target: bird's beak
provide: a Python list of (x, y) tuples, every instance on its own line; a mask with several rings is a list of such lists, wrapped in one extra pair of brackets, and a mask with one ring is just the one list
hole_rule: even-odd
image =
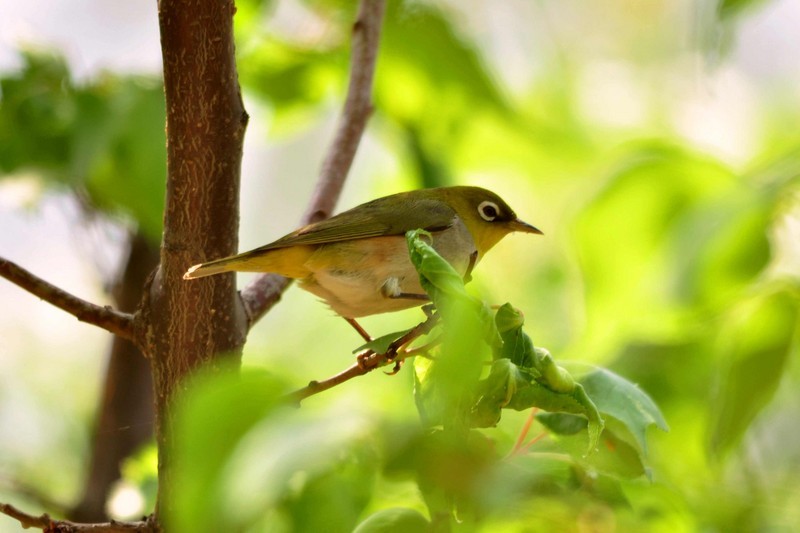
[(510, 231), (529, 233), (543, 235), (543, 232), (534, 226), (523, 221), (517, 218), (509, 222)]

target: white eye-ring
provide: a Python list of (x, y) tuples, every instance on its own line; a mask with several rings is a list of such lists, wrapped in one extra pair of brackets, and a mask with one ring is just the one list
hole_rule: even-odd
[(491, 222), (495, 220), (498, 216), (500, 212), (499, 207), (494, 202), (488, 201), (482, 201), (478, 207), (478, 211), (481, 217), (485, 220)]

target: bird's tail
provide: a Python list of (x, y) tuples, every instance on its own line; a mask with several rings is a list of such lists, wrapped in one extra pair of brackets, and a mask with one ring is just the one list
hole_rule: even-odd
[(262, 248), (192, 266), (184, 275), (182, 279), (194, 279), (232, 271), (241, 272), (270, 272), (293, 278), (304, 278), (310, 273), (305, 265), (314, 251), (314, 247), (302, 246), (294, 246), (285, 248), (269, 249)]
[(195, 265), (189, 268), (183, 276), (183, 279), (194, 279), (236, 270), (237, 257), (228, 257)]

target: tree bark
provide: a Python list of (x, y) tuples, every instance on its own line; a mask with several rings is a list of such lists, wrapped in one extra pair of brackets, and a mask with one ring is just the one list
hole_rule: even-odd
[(234, 5), (232, 1), (182, 0), (159, 0), (159, 11), (167, 117), (167, 190), (160, 266), (151, 280), (143, 302), (137, 332), (138, 341), (151, 362), (155, 392), (157, 441), (159, 449), (159, 492), (155, 517), (161, 515), (172, 491), (170, 451), (172, 439), (170, 401), (184, 379), (201, 366), (215, 366), (222, 356), (238, 361), (245, 338), (247, 323), (232, 273), (185, 282), (181, 275), (194, 263), (234, 254), (238, 247), (239, 187), (243, 140), (248, 118), (241, 99), (234, 57), (233, 24)]

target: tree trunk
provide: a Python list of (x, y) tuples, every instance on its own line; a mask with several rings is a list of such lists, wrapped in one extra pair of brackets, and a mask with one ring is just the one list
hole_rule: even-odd
[(160, 266), (151, 280), (143, 302), (137, 332), (137, 339), (151, 361), (156, 403), (156, 432), (159, 451), (159, 492), (155, 518), (162, 514), (172, 492), (170, 451), (172, 439), (171, 399), (187, 376), (202, 366), (215, 366), (221, 356), (238, 360), (245, 339), (247, 323), (232, 273), (184, 282), (182, 275), (192, 264), (236, 253), (237, 247), (240, 170), (243, 140), (248, 118), (241, 99), (234, 57), (233, 26), (234, 5), (232, 1), (182, 0), (160, 0), (159, 7), (167, 117), (167, 190)]

